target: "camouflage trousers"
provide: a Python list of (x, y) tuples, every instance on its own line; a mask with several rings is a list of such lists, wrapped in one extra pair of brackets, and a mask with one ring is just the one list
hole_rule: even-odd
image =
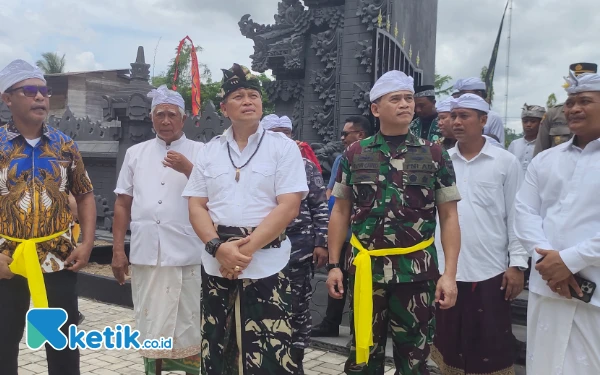
[(291, 323), (292, 300), (288, 266), (275, 275), (261, 279), (250, 279), (232, 280), (208, 275), (202, 270), (202, 356), (202, 375), (266, 375), (295, 374), (296, 367), (291, 358), (291, 338), (292, 334)]
[[(434, 280), (420, 282), (385, 284), (373, 282), (373, 341), (374, 345), (371, 350), (368, 364), (356, 364), (356, 357), (355, 338), (353, 333), (350, 355), (345, 366), (346, 374), (384, 375), (385, 349), (389, 327), (392, 333), (393, 355), (397, 374), (404, 375), (430, 375), (426, 363), (430, 352), (430, 348), (435, 330), (435, 292), (436, 284)], [(352, 319), (352, 294), (354, 286), (354, 276), (350, 275), (349, 285), (351, 313)]]
[(292, 319), (291, 323), (292, 329), (292, 346), (295, 348), (305, 349), (309, 347), (310, 343), (310, 334), (312, 327), (312, 319), (309, 307), (312, 296), (311, 278), (312, 268), (312, 259), (299, 263), (290, 264), (290, 279), (292, 294)]

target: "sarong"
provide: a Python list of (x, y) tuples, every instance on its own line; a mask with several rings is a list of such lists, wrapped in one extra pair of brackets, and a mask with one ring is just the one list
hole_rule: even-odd
[[(136, 329), (140, 331), (140, 341), (148, 339), (173, 338), (173, 348), (169, 350), (149, 350), (143, 349), (139, 351), (142, 356), (149, 359), (186, 359), (200, 353), (201, 347), (200, 323), (201, 319), (200, 301), (201, 297), (201, 265), (194, 265), (178, 267), (172, 266), (156, 266), (132, 265), (132, 292), (136, 325)], [(163, 367), (169, 362), (165, 361)]]
[(264, 279), (249, 279), (229, 280), (221, 277), (211, 276), (202, 271), (202, 375), (271, 375), (294, 374), (297, 369), (291, 357), (292, 331), (291, 327), (292, 299), (288, 266), (281, 271)]
[(516, 355), (515, 338), (512, 332), (510, 301), (505, 300), (505, 290), (500, 290), (504, 273), (490, 279), (479, 282), (457, 282), (458, 294), (456, 305), (452, 308), (446, 310), (438, 309), (436, 313), (436, 331), (431, 354), (432, 360), (438, 365), (443, 375), (467, 375), (471, 374), (484, 375), (488, 374), (499, 375), (514, 375), (514, 363)]

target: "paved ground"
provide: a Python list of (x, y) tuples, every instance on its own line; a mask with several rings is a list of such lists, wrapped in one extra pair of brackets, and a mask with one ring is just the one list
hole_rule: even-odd
[[(120, 374), (124, 375), (143, 374), (144, 370), (141, 356), (133, 351), (83, 350), (81, 354), (81, 373), (96, 375), (115, 375)], [(80, 298), (80, 310), (85, 316), (85, 320), (79, 328), (83, 330), (102, 329), (107, 325), (112, 326), (119, 324), (133, 324), (133, 313), (131, 309)], [(334, 375), (343, 374), (343, 364), (346, 357), (330, 352), (310, 348), (306, 353), (304, 365), (306, 375)], [(19, 375), (47, 374), (45, 350), (31, 351), (22, 340), (19, 358)], [(394, 369), (387, 366), (385, 375), (394, 375)], [(184, 374), (176, 372), (170, 372), (167, 374)]]

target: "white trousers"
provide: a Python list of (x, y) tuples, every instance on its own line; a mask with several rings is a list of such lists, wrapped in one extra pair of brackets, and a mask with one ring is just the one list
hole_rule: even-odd
[(527, 375), (600, 375), (600, 308), (574, 299), (570, 300), (563, 298), (552, 298), (539, 295), (530, 291), (528, 302), (527, 331)]

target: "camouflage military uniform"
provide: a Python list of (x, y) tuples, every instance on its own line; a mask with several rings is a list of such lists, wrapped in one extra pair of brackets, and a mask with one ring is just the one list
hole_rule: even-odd
[[(247, 375), (262, 374), (276, 375), (297, 373), (297, 368), (291, 357), (290, 349), (291, 343), (290, 306), (292, 302), (289, 267), (286, 267), (275, 275), (261, 279), (244, 279), (232, 280), (209, 276), (202, 268), (202, 345), (201, 352), (203, 365), (201, 369), (203, 375), (231, 375), (243, 373)], [(243, 353), (239, 353), (238, 343), (242, 345)], [(235, 303), (239, 293), (239, 305)], [(238, 323), (231, 321), (238, 318)]]
[(541, 122), (534, 150), (534, 156), (543, 151), (567, 141), (571, 139), (572, 135), (563, 112), (564, 104), (560, 104), (548, 109)]
[(410, 131), (417, 137), (422, 137), (430, 141), (434, 143), (443, 137), (438, 126), (438, 119), (437, 117), (432, 120), (428, 131), (425, 138), (423, 132), (423, 122), (421, 118), (417, 118), (412, 121), (410, 125)]
[(299, 214), (287, 228), (286, 233), (289, 237), (292, 244), (290, 264), (290, 278), (292, 294), (292, 347), (300, 350), (293, 350), (298, 358), (294, 358), (300, 369), (302, 364), (303, 350), (309, 346), (312, 321), (309, 306), (312, 294), (311, 279), (313, 252), (315, 247), (322, 247), (327, 248), (328, 207), (326, 197), (326, 188), (324, 184), (322, 175), (315, 164), (308, 159), (304, 159), (305, 168), (309, 190), (307, 197), (301, 203)]
[[(432, 237), (436, 227), (436, 206), (442, 203), (460, 199), (451, 162), (446, 151), (439, 146), (408, 133), (406, 140), (395, 149), (391, 149), (381, 133), (355, 143), (347, 149), (341, 161), (333, 194), (338, 198), (352, 200), (355, 213), (352, 218), (352, 231), (367, 250), (413, 246)], [(436, 248), (432, 245), (424, 250), (402, 255), (371, 258), (373, 281), (373, 344), (368, 365), (356, 363), (355, 338), (344, 370), (349, 374), (378, 374), (383, 372), (388, 323), (391, 327), (396, 368), (399, 374), (428, 374), (426, 363), (434, 333), (435, 293), (435, 281), (439, 277)], [(353, 292), (354, 276), (351, 277), (349, 292)], [(352, 276), (355, 270), (353, 266), (349, 271)], [(358, 255), (355, 248), (351, 257)]]

